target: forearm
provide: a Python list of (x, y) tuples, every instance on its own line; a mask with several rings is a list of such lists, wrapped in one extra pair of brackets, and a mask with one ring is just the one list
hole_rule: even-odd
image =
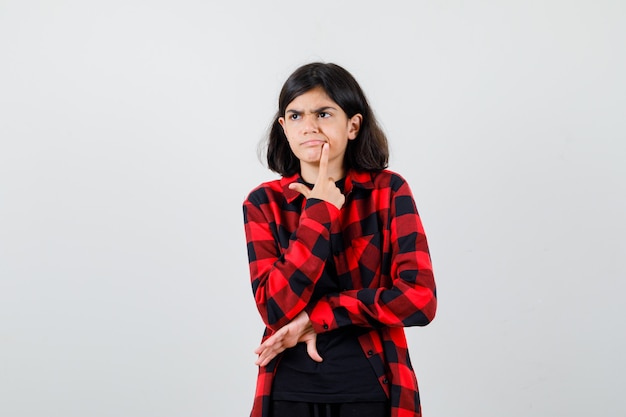
[(326, 203), (316, 200), (308, 201), (299, 221), (297, 228), (292, 234), (286, 248), (279, 247), (277, 232), (270, 227), (271, 223), (261, 211), (249, 204), (246, 208), (246, 231), (251, 279), (256, 304), (263, 320), (269, 328), (276, 330), (287, 324), (303, 310), (309, 302), (313, 293), (314, 286), (321, 276), (327, 259), (330, 255), (330, 228), (337, 216), (337, 209)]
[[(391, 288), (365, 288), (326, 295), (308, 310), (313, 327), (317, 333), (334, 330), (340, 327), (354, 325), (368, 328), (423, 326), (429, 324), (435, 316), (437, 304), (434, 285), (415, 285), (399, 279)], [(433, 282), (432, 273), (424, 271), (418, 280)]]
[[(428, 324), (435, 316), (437, 304), (435, 283), (430, 255), (425, 233), (408, 185), (404, 183), (395, 192), (389, 210), (389, 228), (383, 240), (378, 247), (381, 252), (381, 259), (389, 259), (389, 263), (378, 270), (378, 277), (368, 282), (378, 283), (372, 287), (360, 288), (356, 285), (353, 290), (326, 295), (307, 311), (317, 332), (326, 331), (347, 325), (370, 327), (422, 326)], [(363, 282), (358, 276), (353, 276), (353, 282)], [(359, 273), (359, 268), (354, 268), (352, 273)]]

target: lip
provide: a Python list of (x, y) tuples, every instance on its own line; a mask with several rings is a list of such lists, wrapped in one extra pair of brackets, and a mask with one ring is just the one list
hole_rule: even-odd
[(309, 139), (301, 143), (301, 145), (306, 146), (318, 146), (323, 144), (327, 142), (321, 139)]

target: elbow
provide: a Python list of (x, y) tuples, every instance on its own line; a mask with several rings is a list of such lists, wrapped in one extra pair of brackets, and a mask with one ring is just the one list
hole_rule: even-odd
[(424, 288), (422, 292), (423, 296), (421, 305), (420, 310), (423, 316), (422, 324), (419, 326), (424, 326), (430, 324), (434, 319), (436, 315), (438, 303), (437, 297), (437, 293), (435, 283), (431, 273), (429, 282), (426, 283)]
[[(430, 285), (410, 285), (403, 281), (398, 281), (397, 285), (401, 293), (405, 295), (401, 309), (403, 318), (401, 325), (406, 327), (415, 326), (425, 326), (431, 323), (435, 317), (437, 309), (437, 299), (436, 290), (434, 284)], [(402, 300), (402, 297), (398, 297), (398, 300)]]
[(422, 325), (423, 326), (425, 326), (431, 323), (434, 319), (436, 315), (436, 300), (434, 303), (435, 305), (427, 310), (425, 313), (425, 315), (426, 319)]
[(403, 326), (408, 327), (416, 326), (421, 327), (425, 326), (431, 323), (434, 319), (436, 314), (437, 306), (437, 298), (433, 295), (427, 302), (420, 307), (414, 310), (414, 312), (407, 317), (403, 322)]
[(436, 295), (433, 294), (433, 296), (426, 306), (422, 309), (425, 319), (423, 326), (430, 324), (434, 319), (436, 315), (437, 307), (437, 300)]

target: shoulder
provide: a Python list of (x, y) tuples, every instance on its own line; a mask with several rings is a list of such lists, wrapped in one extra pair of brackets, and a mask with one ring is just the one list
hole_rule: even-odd
[(376, 189), (377, 188), (388, 188), (395, 192), (405, 187), (408, 187), (408, 183), (404, 177), (398, 173), (388, 169), (383, 169), (385, 170), (377, 171), (372, 173), (372, 181)]
[(243, 204), (251, 204), (256, 206), (260, 206), (268, 203), (271, 201), (276, 200), (279, 196), (283, 196), (283, 192), (282, 179), (277, 179), (262, 183), (250, 191), (245, 200)]

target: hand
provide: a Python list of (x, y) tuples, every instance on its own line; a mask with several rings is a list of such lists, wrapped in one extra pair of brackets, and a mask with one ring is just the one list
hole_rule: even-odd
[(317, 198), (328, 202), (334, 205), (339, 209), (342, 207), (345, 202), (345, 197), (335, 183), (335, 179), (328, 176), (329, 143), (323, 143), (319, 164), (318, 176), (313, 188), (311, 190), (303, 184), (295, 182), (290, 184), (289, 188), (299, 192), (305, 196), (305, 198)]
[(280, 329), (266, 340), (254, 351), (258, 356), (255, 364), (259, 366), (265, 366), (280, 353), (286, 349), (294, 346), (300, 342), (306, 342), (307, 352), (313, 361), (320, 362), (323, 360), (319, 354), (316, 347), (316, 341), (317, 335), (313, 329), (307, 313), (303, 311), (289, 323)]

